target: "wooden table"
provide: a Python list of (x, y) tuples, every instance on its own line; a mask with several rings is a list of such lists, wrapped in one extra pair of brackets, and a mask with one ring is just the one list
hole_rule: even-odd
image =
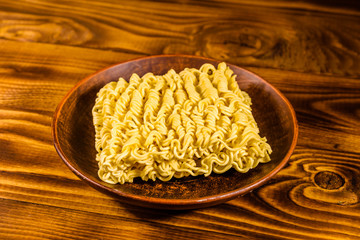
[[(327, 239), (360, 239), (360, 5), (355, 1), (267, 1), (263, 0), (185, 1), (86, 1), (0, 0), (0, 239)], [(300, 128), (298, 144), (289, 164), (267, 184), (247, 195), (214, 207), (189, 211), (161, 211), (126, 205), (93, 189), (76, 177), (64, 164), (53, 147), (50, 127), (54, 110), (67, 91), (81, 79), (109, 65), (143, 56), (169, 53), (179, 53), (205, 56), (235, 64), (258, 74), (283, 92), (295, 108)]]

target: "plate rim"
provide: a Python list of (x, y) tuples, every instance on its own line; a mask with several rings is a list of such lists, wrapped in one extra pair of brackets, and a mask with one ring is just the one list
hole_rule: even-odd
[[(116, 195), (129, 204), (146, 207), (166, 209), (190, 209), (211, 206), (224, 202), (245, 194), (259, 187), (272, 178), (275, 174), (279, 172), (289, 160), (291, 155), (292, 155), (297, 143), (299, 129), (295, 111), (289, 100), (276, 88), (264, 79), (256, 74), (248, 70), (236, 65), (230, 64), (225, 61), (199, 56), (182, 54), (162, 54), (160, 55), (154, 55), (136, 58), (120, 62), (101, 69), (91, 74), (78, 82), (70, 89), (57, 106), (53, 116), (51, 127), (52, 132), (53, 144), (58, 154), (62, 160), (70, 169), (74, 173), (82, 180), (98, 190), (102, 191), (103, 190)], [(64, 105), (72, 94), (80, 87), (99, 73), (107, 71), (112, 68), (125, 64), (141, 60), (147, 60), (157, 58), (177, 58), (175, 57), (206, 60), (219, 63), (224, 62), (230, 67), (239, 69), (249, 74), (254, 76), (271, 88), (282, 100), (290, 111), (291, 115), (292, 125), (294, 126), (292, 142), (285, 156), (277, 166), (267, 174), (258, 180), (243, 187), (224, 193), (196, 198), (187, 199), (167, 198), (160, 198), (143, 196), (124, 192), (120, 190), (108, 187), (89, 178), (79, 169), (69, 161), (61, 148), (60, 141), (58, 137), (58, 120)]]

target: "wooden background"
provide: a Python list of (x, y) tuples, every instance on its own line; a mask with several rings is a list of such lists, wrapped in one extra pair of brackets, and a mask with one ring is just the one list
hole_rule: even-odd
[[(358, 1), (312, 0), (270, 0), (244, 1), (227, 0), (199, 1), (193, 0), (165, 1), (90, 1), (0, 0), (0, 239), (325, 239), (360, 239), (360, 5)], [(54, 110), (67, 91), (77, 82), (92, 73), (109, 65), (138, 57), (166, 53), (177, 53), (199, 55), (226, 61), (248, 69), (261, 76), (283, 92), (295, 108), (300, 128), (298, 144), (289, 164), (269, 183), (247, 195), (214, 207), (189, 211), (160, 211), (126, 205), (91, 188), (77, 178), (63, 163), (53, 148), (50, 126)]]

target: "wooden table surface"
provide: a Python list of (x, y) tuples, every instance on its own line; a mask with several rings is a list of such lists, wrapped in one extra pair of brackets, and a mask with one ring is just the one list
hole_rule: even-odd
[[(294, 0), (249, 1), (221, 0), (207, 1), (186, 0), (178, 1), (90, 1), (0, 0), (0, 239), (325, 239), (360, 239), (360, 4), (356, 1)], [(298, 144), (288, 164), (268, 183), (251, 193), (214, 207), (188, 211), (165, 211), (142, 208), (124, 204), (95, 190), (77, 178), (60, 159), (53, 146), (50, 126), (55, 108), (65, 94), (81, 79), (109, 65), (143, 56), (178, 53), (205, 56), (243, 67), (261, 76), (280, 90), (294, 106), (299, 124)]]

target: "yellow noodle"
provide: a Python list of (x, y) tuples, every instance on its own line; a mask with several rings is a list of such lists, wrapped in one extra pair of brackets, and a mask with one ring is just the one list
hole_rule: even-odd
[(138, 177), (145, 181), (158, 179), (164, 181), (174, 178), (203, 175), (208, 176), (212, 173), (222, 174), (232, 168), (244, 173), (260, 164), (270, 161), (269, 155), (272, 150), (265, 137), (260, 137), (258, 128), (251, 111), (251, 99), (247, 93), (240, 90), (232, 70), (224, 63), (220, 63), (217, 68), (210, 64), (205, 64), (198, 69), (192, 68), (187, 68), (177, 74), (173, 69), (162, 76), (156, 76), (151, 73), (146, 73), (143, 77), (133, 74), (128, 82), (121, 78), (116, 82), (112, 82), (106, 85), (99, 91), (92, 111), (95, 130), (95, 146), (98, 153), (96, 157), (99, 166), (98, 175), (104, 181), (111, 184), (131, 182)]

